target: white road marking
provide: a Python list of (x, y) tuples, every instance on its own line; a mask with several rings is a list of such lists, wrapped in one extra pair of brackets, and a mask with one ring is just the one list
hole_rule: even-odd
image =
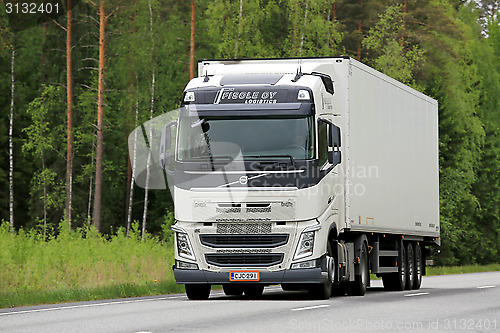
[(477, 287), (477, 289), (481, 289), (492, 288), (496, 287), (493, 285), (486, 285), (488, 286), (483, 286)]
[(408, 294), (404, 295), (405, 297), (420, 296), (425, 295), (429, 295), (429, 293), (417, 293), (413, 294)]
[(306, 307), (298, 308), (291, 309), (291, 311), (298, 311), (314, 309), (321, 308), (329, 307), (331, 305), (324, 304), (323, 305), (319, 305)]
[(31, 313), (44, 312), (59, 310), (72, 309), (101, 306), (108, 305), (122, 304), (131, 303), (136, 303), (150, 301), (166, 300), (170, 297), (163, 297), (159, 298), (152, 298), (136, 300), (129, 300), (112, 302), (108, 302), (92, 304), (86, 304), (70, 306), (66, 306), (50, 308), (38, 309), (18, 311), (10, 312), (0, 313), (0, 316)]

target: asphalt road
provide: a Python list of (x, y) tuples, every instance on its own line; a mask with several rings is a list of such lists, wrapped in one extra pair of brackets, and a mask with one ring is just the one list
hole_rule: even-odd
[(0, 332), (164, 332), (168, 331), (183, 332), (306, 332), (310, 331), (319, 332), (402, 332), (406, 331), (429, 332), (500, 332), (500, 272), (425, 277), (420, 291), (387, 292), (382, 289), (381, 281), (372, 281), (372, 286), (364, 297), (335, 297), (325, 301), (309, 300), (305, 292), (283, 292), (279, 286), (266, 287), (261, 300), (247, 300), (242, 297), (225, 297), (221, 291), (213, 291), (208, 301), (190, 301), (182, 294), (153, 297), (125, 299), (6, 309), (0, 309)]

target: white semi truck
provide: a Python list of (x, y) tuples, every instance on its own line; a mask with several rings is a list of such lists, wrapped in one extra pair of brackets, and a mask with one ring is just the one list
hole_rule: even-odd
[(198, 63), (199, 77), (192, 79), (185, 88), (177, 119), (163, 126), (159, 151), (154, 153), (153, 162), (159, 164), (168, 178), (175, 205), (175, 264), (173, 268), (177, 283), (185, 285), (188, 299), (208, 299), (212, 285), (222, 285), (226, 295), (260, 296), (266, 285), (280, 284), (284, 290), (307, 289), (313, 298), (322, 299), (338, 294), (363, 295), (370, 284), (370, 272), (382, 277), (384, 288), (392, 290), (419, 289), (425, 270), (425, 246), (440, 245), (438, 178), (438, 104), (435, 100), (349, 57), (323, 58), (223, 60), (203, 60)]

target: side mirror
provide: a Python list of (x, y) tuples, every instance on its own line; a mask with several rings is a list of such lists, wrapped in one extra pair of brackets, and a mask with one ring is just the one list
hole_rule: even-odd
[(172, 146), (172, 128), (177, 126), (177, 121), (173, 121), (166, 125), (163, 129), (161, 135), (160, 145), (159, 160), (160, 168), (164, 169), (172, 163), (172, 154), (171, 150)]

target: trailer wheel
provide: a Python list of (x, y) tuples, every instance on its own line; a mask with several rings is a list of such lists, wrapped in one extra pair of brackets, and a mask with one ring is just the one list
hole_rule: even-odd
[(414, 266), (415, 258), (414, 253), (413, 246), (412, 242), (408, 242), (406, 248), (406, 263), (407, 273), (405, 277), (405, 289), (407, 290), (411, 290), (413, 286), (414, 274)]
[(246, 285), (243, 289), (244, 292), (246, 297), (252, 299), (256, 299), (261, 297), (263, 293), (264, 287), (264, 285), (258, 284), (253, 284), (249, 285)]
[(405, 289), (407, 271), (406, 266), (406, 250), (402, 242), (399, 248), (399, 253), (397, 263), (398, 272), (385, 274), (382, 277), (384, 287), (386, 290), (397, 291), (401, 291)]
[(421, 245), (417, 243), (415, 246), (415, 252), (414, 250), (415, 259), (413, 280), (412, 289), (418, 290), (421, 286), (423, 271), (423, 262), (422, 249)]
[(186, 284), (185, 286), (186, 292), (188, 299), (193, 300), (205, 300), (209, 298), (211, 287), (211, 285), (207, 284)]
[(326, 267), (328, 274), (327, 281), (319, 284), (314, 284), (308, 288), (309, 293), (312, 299), (329, 299), (332, 293), (333, 284), (335, 280), (335, 276), (336, 260), (333, 254), (332, 248), (330, 242), (327, 242)]
[(226, 296), (241, 296), (243, 293), (243, 287), (240, 285), (227, 284), (223, 284), (223, 290)]
[(359, 264), (360, 274), (355, 276), (355, 281), (349, 283), (347, 291), (348, 295), (357, 296), (361, 296), (365, 295), (367, 287), (369, 283), (370, 277), (369, 273), (368, 252), (366, 245), (364, 244), (362, 248), (362, 251), (360, 256), (360, 260)]

